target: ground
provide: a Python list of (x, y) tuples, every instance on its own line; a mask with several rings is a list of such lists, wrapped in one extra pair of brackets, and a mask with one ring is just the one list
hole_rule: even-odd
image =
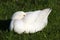
[[(60, 0), (0, 0), (0, 40), (60, 40)], [(24, 34), (26, 33), (20, 34), (20, 35), (14, 32), (12, 32), (9, 30), (9, 26), (11, 19), (12, 14), (17, 11), (30, 11), (44, 9), (45, 8), (51, 8), (52, 10), (52, 11), (48, 18), (48, 25), (42, 30), (36, 33), (32, 34)]]

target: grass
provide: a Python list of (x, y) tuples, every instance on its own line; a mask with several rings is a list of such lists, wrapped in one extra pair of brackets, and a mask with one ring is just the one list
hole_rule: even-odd
[[(60, 0), (0, 0), (0, 40), (60, 40)], [(24, 33), (19, 35), (19, 34), (12, 32), (9, 31), (9, 25), (11, 18), (11, 17), (14, 12), (22, 10), (23, 11), (31, 11), (35, 10), (44, 9), (45, 8), (51, 8), (52, 10), (51, 14), (49, 15), (48, 24), (42, 31), (32, 34), (24, 34)]]

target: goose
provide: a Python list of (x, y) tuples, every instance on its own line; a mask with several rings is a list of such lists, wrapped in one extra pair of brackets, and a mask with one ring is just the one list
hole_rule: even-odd
[(13, 31), (11, 30), (15, 29), (13, 30), (19, 34), (24, 33), (22, 32), (27, 33), (35, 33), (39, 31), (40, 31), (45, 28), (45, 27), (48, 23), (48, 17), (51, 11), (51, 9), (49, 8), (45, 8), (47, 9), (33, 11), (25, 12), (21, 11), (15, 12), (12, 16), (12, 20), (10, 24), (10, 30)]

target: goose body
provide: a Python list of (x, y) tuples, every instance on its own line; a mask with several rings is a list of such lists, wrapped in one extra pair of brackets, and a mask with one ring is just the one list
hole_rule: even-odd
[[(47, 25), (48, 21), (48, 17), (51, 11), (52, 10), (48, 8), (46, 9), (34, 11), (25, 12), (21, 13), (20, 11), (19, 14), (25, 14), (25, 16), (21, 18), (17, 18), (16, 21), (14, 18), (18, 16), (19, 16), (18, 13), (15, 13), (16, 15), (12, 17), (11, 25), (12, 24), (11, 26), (10, 24), (10, 29), (15, 29), (13, 30), (19, 34), (24, 33), (22, 32), (29, 33), (34, 33), (40, 31)], [(13, 28), (12, 26), (13, 24)], [(20, 16), (20, 17), (21, 17), (22, 16)], [(13, 21), (14, 21), (14, 22), (13, 23)]]

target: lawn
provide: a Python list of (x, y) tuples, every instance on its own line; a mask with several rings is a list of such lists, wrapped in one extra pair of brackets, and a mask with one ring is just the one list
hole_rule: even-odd
[[(0, 40), (60, 40), (60, 0), (0, 0)], [(33, 34), (24, 34), (26, 33), (20, 34), (20, 35), (14, 32), (12, 32), (9, 30), (9, 26), (11, 19), (12, 14), (17, 11), (30, 11), (44, 9), (45, 8), (51, 8), (52, 10), (52, 11), (48, 18), (48, 24), (43, 30)]]

